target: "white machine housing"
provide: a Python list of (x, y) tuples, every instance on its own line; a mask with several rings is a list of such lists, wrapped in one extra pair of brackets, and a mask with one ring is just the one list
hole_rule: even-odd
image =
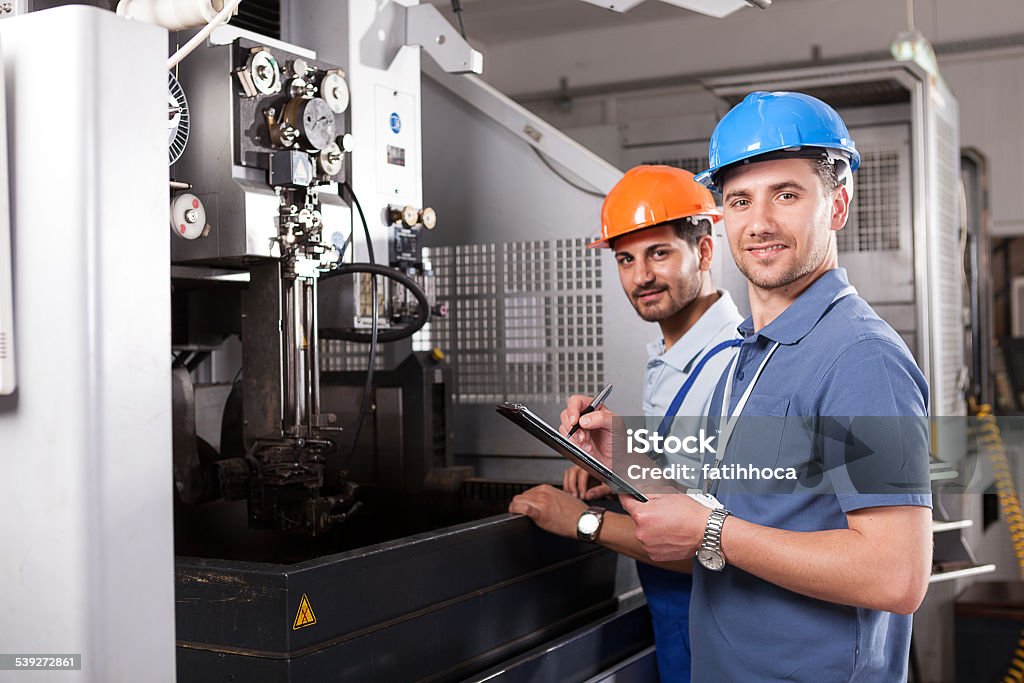
[(0, 21), (10, 148), (15, 313), (19, 379), (18, 394), (0, 399), (0, 441), (5, 473), (0, 480), (1, 552), (0, 640), (6, 653), (81, 653), (82, 670), (53, 675), (67, 681), (172, 681), (175, 669), (170, 362), (170, 313), (167, 178), (166, 31), (93, 8), (69, 6)]

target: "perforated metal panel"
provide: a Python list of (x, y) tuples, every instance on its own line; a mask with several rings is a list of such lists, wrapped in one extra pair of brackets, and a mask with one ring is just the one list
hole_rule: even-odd
[(484, 404), (507, 400), (542, 402), (577, 391), (579, 386), (599, 385), (604, 374), (600, 253), (586, 249), (585, 239), (554, 240), (438, 247), (427, 250), (432, 266), (437, 300), (449, 303), (449, 317), (436, 320), (419, 337), (417, 344), (438, 346), (446, 352), (454, 370), (457, 403)]
[[(345, 371), (362, 371), (366, 370), (369, 357), (369, 344), (358, 343), (341, 340), (328, 340), (320, 340), (320, 364), (322, 372)], [(374, 367), (382, 370), (385, 366), (384, 356), (378, 352)]]
[(900, 153), (894, 149), (882, 149), (862, 152), (861, 166), (854, 176), (855, 186), (854, 199), (851, 205), (850, 217), (846, 228), (838, 233), (838, 248), (840, 252), (894, 251), (900, 249), (900, 213), (896, 208), (900, 203)]

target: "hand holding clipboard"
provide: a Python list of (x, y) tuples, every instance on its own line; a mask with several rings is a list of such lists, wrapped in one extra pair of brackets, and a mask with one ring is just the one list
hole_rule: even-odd
[[(562, 414), (561, 431), (547, 424), (523, 404), (506, 403), (495, 406), (497, 411), (563, 456), (587, 471), (593, 477), (609, 485), (614, 492), (630, 495), (638, 501), (647, 502), (647, 497), (627, 481), (611, 470), (601, 458), (591, 454), (595, 447), (604, 458), (611, 454), (612, 438), (612, 412), (602, 409), (585, 416), (583, 431), (577, 432), (575, 441), (568, 439), (566, 435), (574, 422), (567, 422), (567, 413), (574, 412), (567, 408)], [(588, 436), (599, 436), (600, 441), (596, 442)], [(594, 433), (588, 435), (587, 429)], [(580, 419), (574, 414), (574, 419)]]

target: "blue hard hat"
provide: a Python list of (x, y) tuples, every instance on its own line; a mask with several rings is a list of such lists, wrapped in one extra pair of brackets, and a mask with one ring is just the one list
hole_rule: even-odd
[(799, 92), (771, 92), (758, 91), (749, 94), (723, 117), (714, 130), (709, 145), (709, 169), (696, 175), (695, 180), (709, 188), (719, 190), (718, 171), (729, 165), (773, 152), (784, 150), (805, 151), (807, 147), (840, 152), (848, 158), (851, 172), (856, 171), (860, 163), (860, 156), (844, 122), (832, 107), (817, 98)]

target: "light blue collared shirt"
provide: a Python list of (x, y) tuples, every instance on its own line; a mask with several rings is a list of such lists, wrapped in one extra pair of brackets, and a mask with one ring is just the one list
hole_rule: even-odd
[[(649, 358), (645, 373), (643, 396), (643, 406), (649, 431), (657, 430), (679, 390), (703, 357), (721, 342), (739, 338), (737, 328), (743, 319), (728, 292), (719, 289), (720, 297), (669, 350), (665, 351), (664, 338), (647, 344)], [(700, 371), (676, 414), (669, 431), (680, 436), (696, 434), (702, 424), (716, 386), (737, 352), (738, 347), (724, 349), (711, 357)], [(667, 463), (692, 466), (695, 476), (700, 464), (699, 457), (681, 452), (662, 456)], [(678, 481), (689, 488), (697, 484), (696, 477), (679, 477)]]
[[(727, 291), (719, 290), (720, 297), (669, 350), (665, 351), (664, 338), (653, 341), (647, 345), (649, 359), (646, 366), (643, 393), (643, 409), (646, 416), (659, 420), (664, 417), (676, 394), (705, 353), (721, 342), (739, 338), (737, 328), (743, 319)], [(719, 379), (736, 354), (737, 349), (727, 349), (712, 357), (701, 371), (678, 411), (678, 416), (705, 416), (706, 410)]]

